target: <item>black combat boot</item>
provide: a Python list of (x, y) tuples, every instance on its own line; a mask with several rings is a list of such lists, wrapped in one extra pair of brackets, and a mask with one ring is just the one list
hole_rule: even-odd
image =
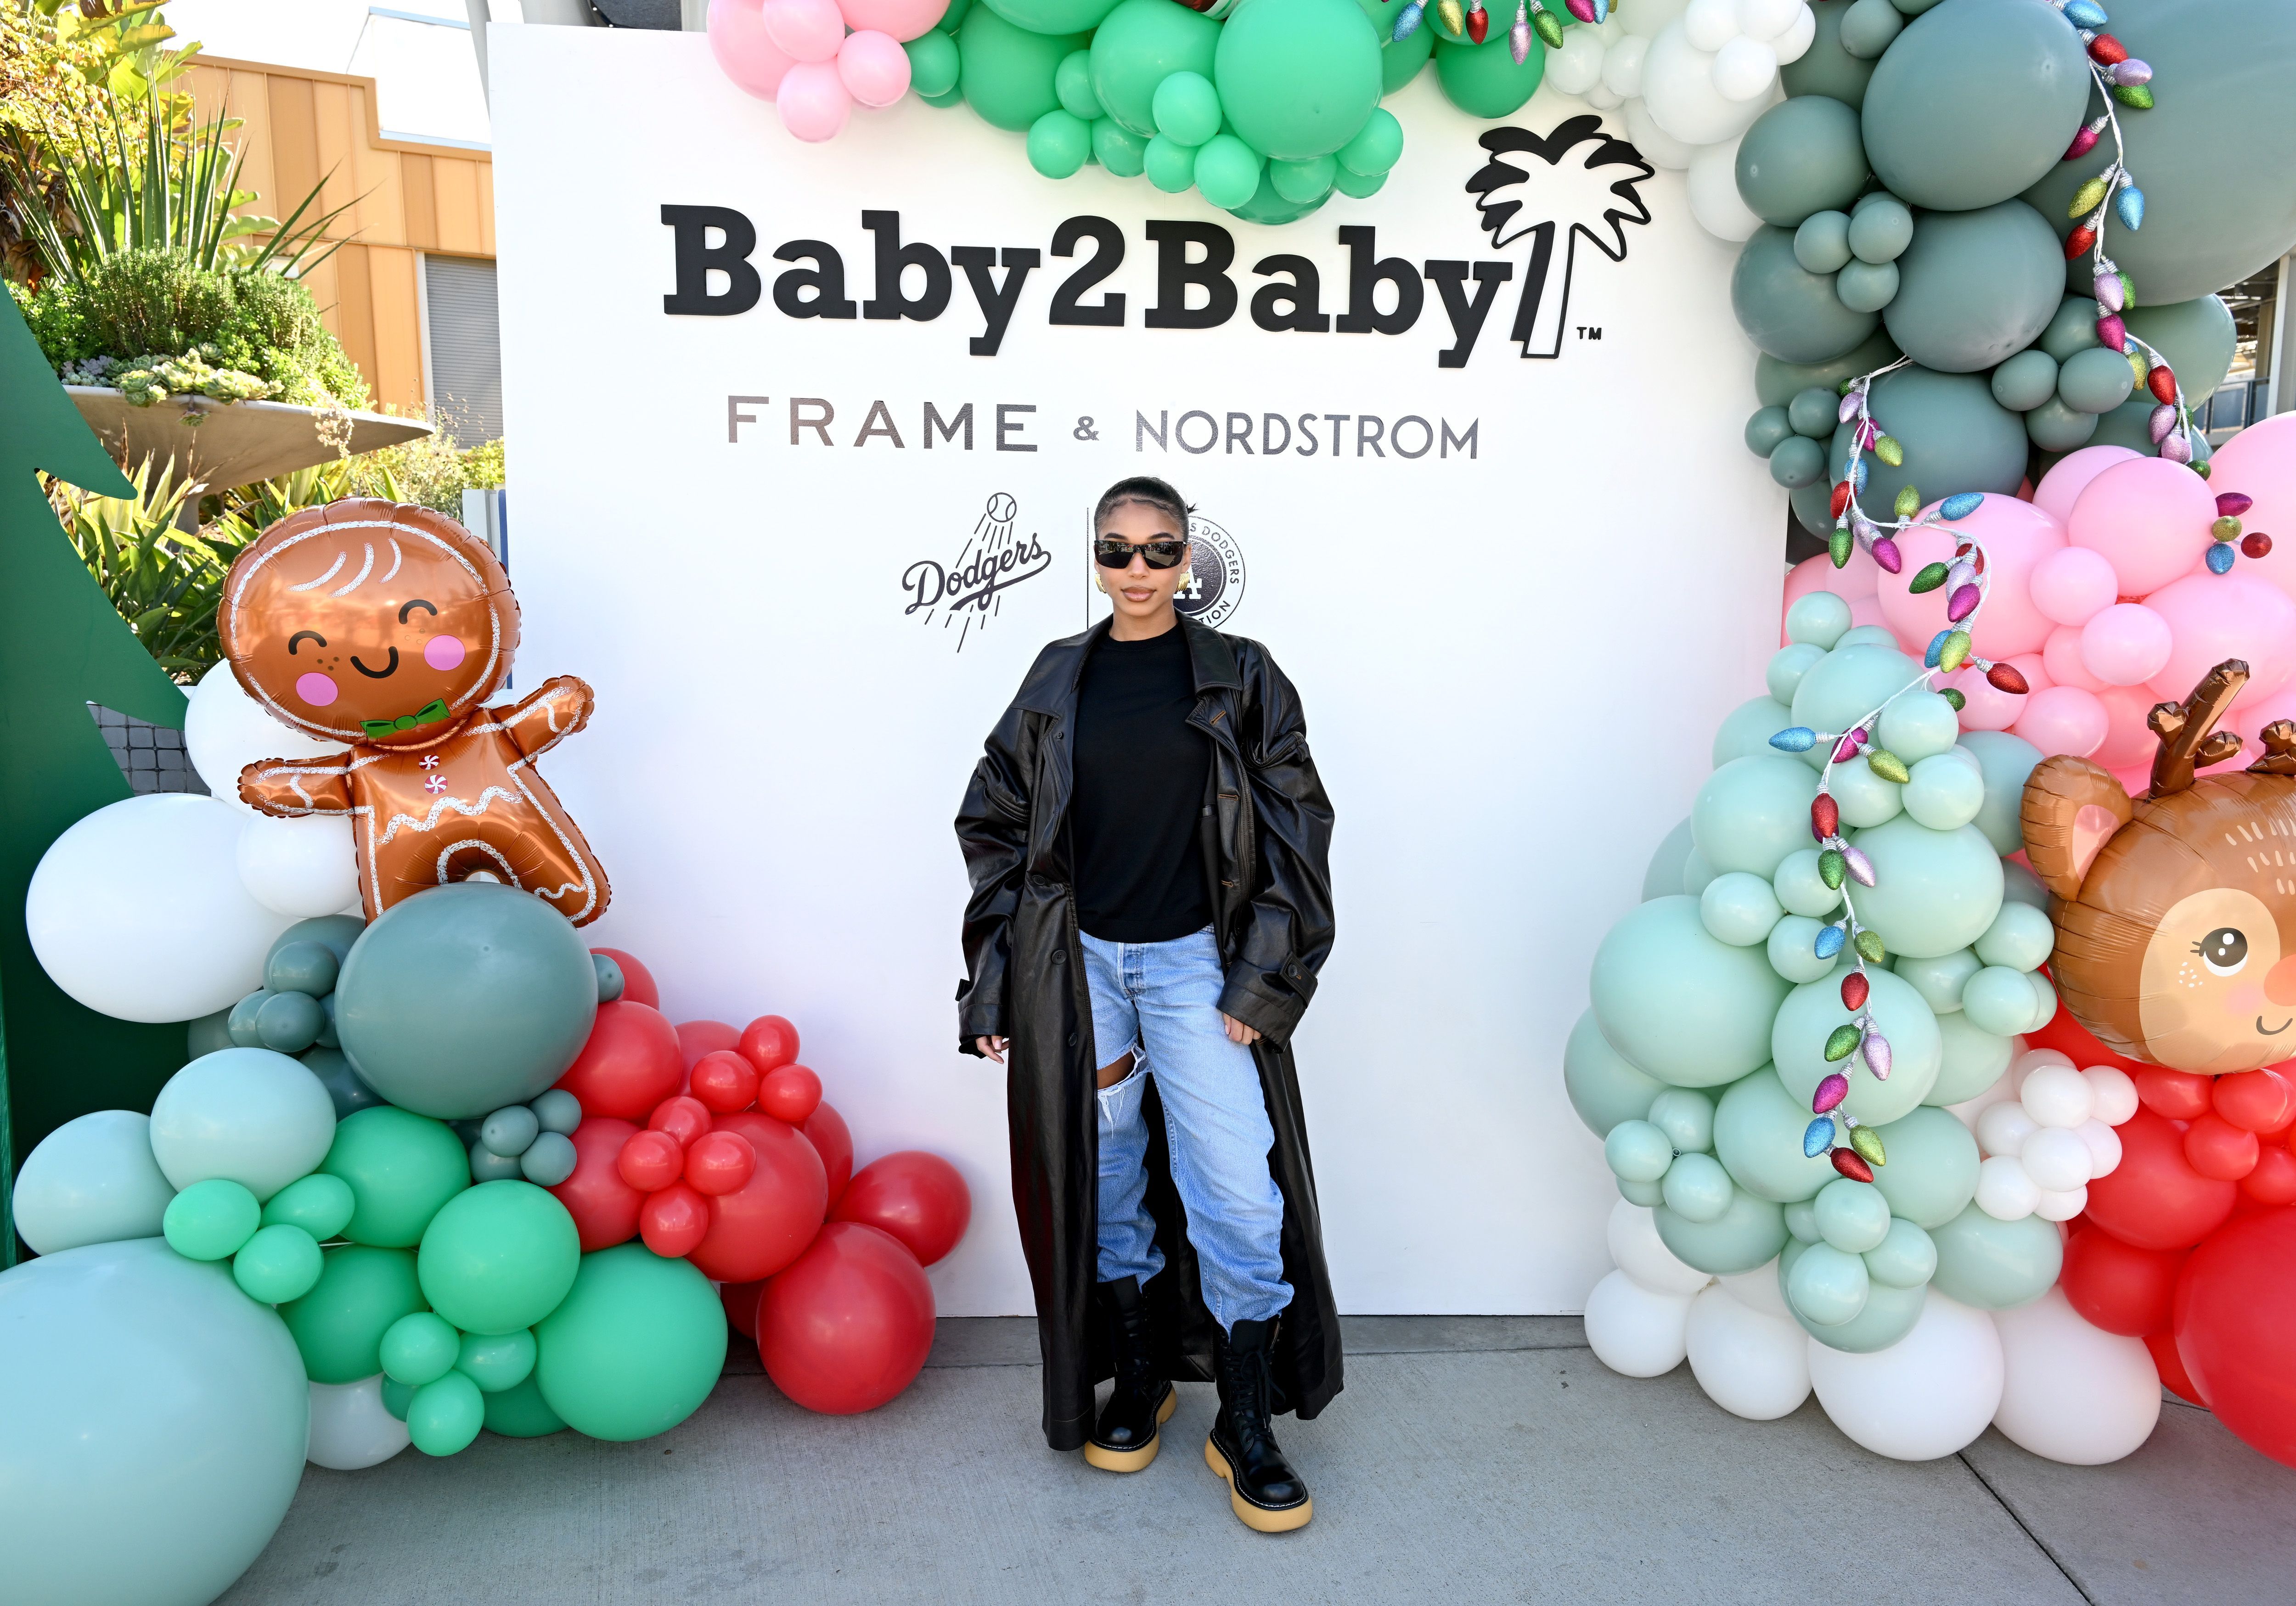
[(1272, 1320), (1237, 1322), (1229, 1334), (1215, 1337), (1216, 1379), (1221, 1405), (1205, 1447), (1205, 1462), (1231, 1487), (1231, 1504), (1236, 1516), (1250, 1528), (1263, 1532), (1284, 1532), (1306, 1526), (1312, 1517), (1312, 1501), (1304, 1480), (1290, 1467), (1272, 1435), (1270, 1422), (1271, 1381), (1269, 1348), (1275, 1324)]
[(1152, 1351), (1149, 1315), (1136, 1278), (1129, 1277), (1098, 1284), (1098, 1295), (1107, 1323), (1114, 1372), (1114, 1388), (1083, 1451), (1088, 1463), (1107, 1471), (1133, 1472), (1145, 1469), (1155, 1458), (1160, 1446), (1159, 1425), (1172, 1415), (1177, 1398), (1170, 1382), (1157, 1372)]

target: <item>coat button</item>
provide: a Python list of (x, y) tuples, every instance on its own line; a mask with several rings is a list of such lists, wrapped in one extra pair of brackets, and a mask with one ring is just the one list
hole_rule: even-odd
[(1071, 1048), (1078, 1046), (1078, 1034), (1072, 1032), (1067, 1036), (1067, 1045)]
[(1065, 949), (1056, 949), (1052, 957), (1052, 962), (1056, 964), (1065, 963), (1068, 955)]

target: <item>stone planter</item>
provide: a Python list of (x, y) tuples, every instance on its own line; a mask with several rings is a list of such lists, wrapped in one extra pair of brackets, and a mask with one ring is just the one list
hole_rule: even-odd
[[(217, 402), (205, 397), (174, 398), (148, 406), (131, 406), (119, 389), (68, 385), (67, 392), (111, 455), (130, 471), (149, 455), (162, 466), (172, 457), (178, 471), (216, 493), (333, 460), (342, 454), (359, 455), (433, 433), (430, 423), (368, 412), (329, 413), (319, 409), (265, 401)], [(344, 420), (349, 424), (347, 443), (340, 432)]]

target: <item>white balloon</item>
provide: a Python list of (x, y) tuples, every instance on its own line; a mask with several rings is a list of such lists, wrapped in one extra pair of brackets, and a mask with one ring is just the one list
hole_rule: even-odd
[(332, 1099), (316, 1076), (296, 1059), (262, 1048), (234, 1047), (211, 1053), (184, 1066), (163, 1086), (154, 1102), (150, 1127), (152, 1153), (161, 1171), (178, 1190), (217, 1176), (239, 1182), (262, 1200), (317, 1168), (332, 1144), (336, 1122)]
[(12, 1198), (16, 1231), (35, 1251), (44, 1256), (94, 1243), (160, 1235), (165, 1209), (176, 1192), (152, 1158), (147, 1116), (127, 1110), (100, 1110), (74, 1118), (49, 1133), (20, 1165)]
[(2062, 1127), (2042, 1127), (2027, 1139), (2017, 1160), (2036, 1185), (2046, 1192), (2062, 1192), (2085, 1186), (2089, 1178), (2094, 1157), (2087, 1143), (2077, 1132)]
[(2005, 1221), (2020, 1220), (2034, 1213), (2038, 1205), (2040, 1190), (2018, 1159), (2003, 1154), (1981, 1161), (1974, 1198), (1979, 1209), (1997, 1219)]
[(1694, 1376), (1709, 1398), (1734, 1414), (1753, 1421), (1775, 1420), (1797, 1409), (1810, 1392), (1808, 1340), (1802, 1328), (1789, 1319), (1757, 1312), (1718, 1286), (1693, 1299), (1686, 1326), (1686, 1353)]
[(1633, 144), (1645, 159), (1659, 168), (1679, 171), (1686, 169), (1695, 147), (1676, 139), (1659, 127), (1644, 100), (1635, 99), (1626, 102), (1623, 116)]
[(2094, 1114), (2095, 1093), (2083, 1073), (2068, 1065), (2038, 1064), (2026, 1075), (2020, 1090), (2020, 1102), (2027, 1113), (2042, 1127), (2078, 1128)]
[(1729, 40), (1738, 36), (1739, 29), (1735, 0), (1689, 0), (1682, 19), (1689, 43), (1700, 51), (1717, 52)]
[(1584, 1319), (1588, 1342), (1597, 1358), (1611, 1370), (1630, 1377), (1652, 1377), (1665, 1373), (1682, 1363), (1686, 1354), (1686, 1329), (1691, 1301), (1690, 1297), (1653, 1293), (1620, 1271), (1613, 1271), (1598, 1282), (1587, 1297)]
[(1587, 103), (1598, 110), (1608, 111), (1623, 104), (1624, 97), (1612, 91), (1603, 85), (1598, 84), (1586, 93)]
[(2021, 1104), (2005, 1102), (1991, 1105), (1979, 1115), (1975, 1129), (1980, 1143), (1988, 1154), (2014, 1158), (2039, 1127)]
[(247, 890), (266, 908), (300, 920), (332, 914), (358, 897), (357, 869), (350, 818), (344, 815), (313, 815), (288, 818), (253, 815), (243, 823), (235, 848), (235, 863)]
[(50, 846), (34, 873), (26, 901), (26, 921), (34, 951), (52, 980), (78, 1002), (103, 1014), (141, 1022), (187, 1021), (226, 1008), (260, 986), (268, 946), (292, 920), (256, 902), (238, 874), (235, 844), (245, 814), (209, 797), (178, 793), (140, 796), (107, 806), (78, 820)]
[(2123, 1153), (2122, 1143), (2113, 1128), (2100, 1119), (2091, 1118), (2074, 1130), (2089, 1147), (2092, 1159), (2090, 1181), (2110, 1175), (2118, 1167)]
[(1605, 51), (1602, 78), (1603, 86), (1624, 99), (1637, 96), (1641, 91), (1641, 74), (1649, 43), (1648, 39), (1629, 32), (1611, 45)]
[(1791, 1321), (1792, 1317), (1779, 1282), (1777, 1260), (1774, 1259), (1749, 1272), (1724, 1275), (1718, 1280), (1721, 1287), (1733, 1297), (1753, 1310)]
[(1771, 41), (1774, 53), (1781, 65), (1790, 64), (1800, 59), (1814, 42), (1816, 28), (1815, 12), (1805, 3), (1785, 32)]
[(245, 815), (256, 813), (239, 799), (238, 785), (241, 770), (248, 764), (272, 758), (305, 758), (341, 752), (345, 744), (310, 737), (281, 722), (245, 692), (227, 662), (220, 662), (201, 677), (188, 699), (184, 728), (184, 747), (193, 766), (213, 795)]
[(1851, 1440), (1878, 1454), (1906, 1461), (1926, 1461), (1954, 1454), (1978, 1438), (2000, 1407), (2005, 1374), (2001, 1340), (1988, 1314), (1959, 1304), (1931, 1288), (1915, 1326), (1900, 1342), (1879, 1351), (1857, 1355), (1809, 1341), (1808, 1355), (1813, 1388), (1831, 1421)]
[(380, 1397), (383, 1377), (380, 1374), (358, 1381), (341, 1385), (310, 1382), (310, 1424), (307, 1461), (331, 1470), (357, 1471), (380, 1464), (406, 1448), (411, 1441), (408, 1426), (386, 1410)]
[(1742, 242), (1761, 226), (1761, 219), (1746, 206), (1737, 188), (1734, 168), (1741, 136), (1695, 149), (1687, 171), (1688, 201), (1693, 217), (1707, 233), (1726, 242)]
[(1604, 54), (1603, 44), (1595, 29), (1580, 27), (1567, 31), (1562, 49), (1547, 53), (1544, 81), (1562, 94), (1582, 94), (1595, 86), (1600, 78)]
[(1636, 0), (1636, 4), (1622, 8), (1620, 20), (1628, 33), (1646, 39), (1652, 38), (1682, 16), (1689, 0)]
[(2079, 1317), (2061, 1288), (2053, 1288), (2038, 1299), (1993, 1315), (2005, 1359), (2005, 1388), (1994, 1423), (2013, 1442), (2032, 1453), (2060, 1463), (2094, 1466), (2122, 1459), (2145, 1442), (2158, 1420), (2162, 1404), (2159, 1377), (2144, 1340), (2102, 1332)]
[(1803, 8), (1802, 0), (1735, 0), (1735, 14), (1739, 32), (1749, 38), (1764, 41), (1772, 40), (1787, 32), (1794, 24)]
[(1745, 101), (1764, 94), (1776, 79), (1778, 61), (1770, 44), (1741, 37), (1731, 38), (1717, 53), (1710, 79), (1718, 91), (1731, 101)]
[(1670, 25), (1653, 40), (1644, 61), (1643, 76), (1644, 100), (1658, 127), (1681, 143), (1693, 145), (1711, 143), (1741, 134), (1766, 110), (1769, 97), (1732, 102), (1714, 87), (1711, 78), (1713, 55), (1693, 45), (1682, 24)]
[(2013, 1077), (2005, 1072), (1984, 1091), (1970, 1099), (1945, 1107), (1974, 1133), (1979, 1120), (1985, 1110), (1997, 1103), (2014, 1102)]
[(2132, 1078), (2117, 1066), (2101, 1065), (2085, 1069), (2080, 1073), (2090, 1085), (2095, 1103), (2093, 1113), (2096, 1118), (2108, 1126), (2119, 1126), (2132, 1118), (2139, 1105), (2138, 1095)]
[(2036, 1068), (2045, 1065), (2072, 1066), (2071, 1059), (2059, 1051), (2048, 1049), (2026, 1049), (2013, 1059), (2010, 1074), (2016, 1087), (2021, 1093), (2025, 1080)]
[(1614, 1206), (1606, 1226), (1606, 1241), (1611, 1257), (1619, 1269), (1650, 1291), (1674, 1296), (1693, 1295), (1711, 1281), (1710, 1276), (1683, 1263), (1668, 1249), (1657, 1233), (1653, 1210), (1620, 1198)]
[(2085, 1209), (2087, 1200), (2087, 1188), (2084, 1185), (2068, 1190), (2040, 1190), (2034, 1214), (2045, 1220), (2060, 1223), (2069, 1221), (2081, 1213)]

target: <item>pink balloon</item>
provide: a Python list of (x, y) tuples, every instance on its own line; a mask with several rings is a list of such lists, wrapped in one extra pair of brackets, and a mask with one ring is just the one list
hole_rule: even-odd
[(2260, 704), (2285, 685), (2296, 669), (2296, 603), (2269, 580), (2237, 569), (2223, 577), (2200, 572), (2164, 586), (2146, 599), (2150, 607), (2166, 621), (2173, 635), (2173, 650), (2150, 684), (2161, 699), (2183, 700), (2214, 665), (2229, 658), (2247, 660), (2251, 676), (2232, 706)]
[(794, 137), (812, 143), (827, 142), (841, 131), (849, 117), (853, 102), (832, 61), (800, 61), (792, 67), (783, 79), (776, 100), (785, 127)]
[(2110, 718), (2106, 706), (2093, 693), (2072, 687), (2052, 687), (2037, 691), (2025, 700), (2026, 708), (2012, 728), (2013, 733), (2039, 749), (2045, 755), (2090, 756), (2108, 735)]
[(2108, 466), (2080, 492), (2067, 526), (2073, 544), (2101, 553), (2116, 570), (2122, 596), (2141, 597), (2194, 569), (2210, 542), (2210, 526), (2216, 515), (2213, 492), (2191, 469), (2158, 458), (2139, 458)]
[(2024, 653), (2005, 660), (2023, 675), (2030, 690), (2037, 692), (2055, 684), (2055, 677), (2048, 671), (2045, 657), (2039, 653)]
[(906, 42), (920, 37), (939, 22), (946, 12), (948, 0), (843, 0), (842, 10), (847, 23), (857, 30), (882, 32), (898, 41)]
[[(2107, 711), (2108, 727), (2104, 741), (2088, 756), (2101, 765), (2116, 772), (2148, 766), (2158, 744), (2147, 724), (2150, 710), (2159, 700), (2144, 687), (2109, 687), (2095, 694)], [(2123, 785), (2133, 792), (2144, 791), (2150, 780), (2128, 788), (2125, 777)]]
[(2079, 627), (2062, 626), (2052, 634), (2044, 648), (2043, 662), (2052, 684), (2076, 686), (2086, 691), (2101, 692), (2106, 684), (2088, 671), (2080, 656), (2081, 630)]
[(2046, 555), (2034, 567), (2029, 586), (2035, 606), (2048, 619), (2062, 626), (2079, 626), (2116, 601), (2120, 590), (2112, 564), (2101, 554), (2085, 546), (2069, 545)]
[(1963, 729), (2000, 731), (2009, 729), (2021, 716), (2029, 697), (2003, 692), (1993, 686), (1974, 666), (1967, 666), (1936, 683), (1941, 687), (1954, 687), (1963, 693), (1966, 703), (1959, 717)]
[(2169, 661), (2172, 645), (2169, 622), (2152, 608), (2138, 603), (2117, 603), (2098, 612), (2081, 627), (2079, 653), (2082, 664), (2095, 679), (2110, 685), (2138, 685), (2153, 679)]
[(2236, 572), (2261, 575), (2292, 597), (2296, 597), (2296, 414), (2284, 412), (2233, 435), (2211, 460), (2210, 491), (2250, 496), (2254, 504), (2240, 515), (2246, 531), (2268, 533), (2275, 540), (2274, 549), (2262, 559), (2240, 558)]
[[(1985, 600), (1971, 632), (1976, 651), (1996, 660), (2039, 650), (2054, 625), (2034, 606), (2027, 582), (2037, 562), (2066, 545), (2065, 530), (2047, 512), (2007, 495), (1986, 495), (1975, 513), (1956, 521), (1956, 528), (1980, 544), (1988, 560)], [(1946, 529), (1932, 527), (1906, 529), (1897, 539), (1905, 561), (1899, 575), (1882, 574), (1877, 588), (1885, 618), (1902, 640), (1919, 643), (1919, 652), (1945, 624), (1949, 587), (1915, 596), (1907, 587), (1921, 568), (1934, 561), (1949, 561), (1956, 538)]]
[(1835, 570), (1828, 555), (1819, 554), (1792, 566), (1785, 578), (1781, 613), (1779, 644), (1788, 644), (1784, 631), (1784, 612), (1803, 595), (1820, 591), (1831, 591), (1850, 603), (1854, 624), (1883, 621), (1857, 617), (1858, 602), (1872, 596), (1882, 570), (1862, 549), (1853, 548), (1848, 565)]
[(865, 107), (882, 108), (899, 100), (910, 87), (911, 61), (899, 42), (882, 31), (865, 30), (849, 35), (838, 53), (837, 66), (840, 78), (854, 100)]
[(2114, 464), (2144, 455), (2126, 447), (2102, 445), (2084, 447), (2067, 454), (2046, 472), (2030, 499), (2062, 522), (2069, 524), (2072, 507), (2079, 494), (2097, 475)]
[(728, 78), (747, 93), (760, 99), (772, 100), (784, 74), (793, 61), (775, 45), (767, 35), (761, 12), (761, 0), (709, 0), (707, 29), (711, 53)]
[(763, 0), (761, 10), (765, 29), (774, 45), (797, 62), (820, 63), (832, 61), (845, 38), (846, 27), (836, 0)]

